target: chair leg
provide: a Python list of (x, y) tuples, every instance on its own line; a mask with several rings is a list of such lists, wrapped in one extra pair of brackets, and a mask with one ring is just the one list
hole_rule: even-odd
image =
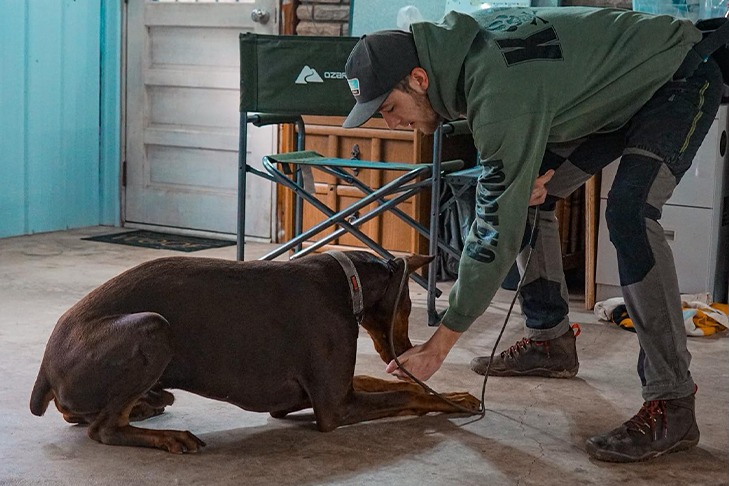
[(239, 125), (238, 180), (237, 238), (237, 245), (236, 258), (239, 262), (244, 260), (245, 233), (245, 208), (246, 190), (247, 168), (246, 154), (247, 148), (247, 112), (241, 110), (240, 114)]
[[(294, 237), (298, 237), (302, 233), (303, 227), (303, 200), (301, 196), (295, 194), (295, 206)], [(299, 186), (303, 186), (303, 179), (301, 167), (297, 167), (295, 173), (296, 182)], [(299, 244), (300, 245), (295, 246), (293, 250), (295, 253), (301, 251), (303, 245)]]
[(436, 131), (434, 135), (433, 161), (431, 195), (430, 227), (429, 250), (429, 255), (437, 257), (429, 264), (428, 275), (428, 295), (427, 299), (428, 321), (428, 326), (437, 326), (441, 320), (435, 305), (437, 288), (436, 277), (437, 277), (439, 228), (440, 214), (441, 174), (442, 140), (442, 123)]
[[(295, 197), (295, 216), (294, 237), (301, 235), (303, 228), (303, 198), (297, 194)], [(297, 144), (297, 150), (301, 151), (305, 150), (305, 125), (301, 118), (295, 123), (298, 131)], [(303, 178), (301, 168), (297, 166), (296, 175), (296, 181), (299, 186), (303, 186)], [(294, 249), (294, 253), (301, 251), (303, 245), (299, 244)]]

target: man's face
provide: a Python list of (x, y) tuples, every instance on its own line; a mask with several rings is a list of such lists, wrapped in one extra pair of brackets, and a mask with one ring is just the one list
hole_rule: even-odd
[(428, 82), (426, 72), (420, 68), (415, 68), (409, 77), (409, 89), (405, 91), (398, 89), (393, 90), (380, 107), (379, 112), (383, 117), (388, 127), (393, 129), (399, 126), (415, 128), (427, 134), (433, 134), (437, 128), (441, 118), (433, 109), (426, 95)]

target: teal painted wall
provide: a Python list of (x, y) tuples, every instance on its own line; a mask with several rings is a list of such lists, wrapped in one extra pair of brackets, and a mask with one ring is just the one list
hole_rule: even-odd
[(101, 51), (100, 148), (100, 183), (99, 224), (117, 226), (121, 224), (120, 196), (121, 186), (120, 170), (121, 162), (121, 51), (122, 14), (121, 0), (101, 0)]
[[(93, 225), (118, 223), (119, 109), (119, 77), (118, 73), (120, 9), (117, 1), (97, 0), (2, 0), (0, 4), (0, 237)], [(102, 80), (102, 65), (106, 74)]]

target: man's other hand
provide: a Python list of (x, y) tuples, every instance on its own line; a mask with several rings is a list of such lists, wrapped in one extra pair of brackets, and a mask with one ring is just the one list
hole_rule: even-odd
[(551, 179), (556, 171), (550, 170), (543, 175), (537, 178), (535, 182), (529, 203), (529, 206), (534, 206), (542, 204), (545, 200), (547, 195), (547, 190), (545, 186)]

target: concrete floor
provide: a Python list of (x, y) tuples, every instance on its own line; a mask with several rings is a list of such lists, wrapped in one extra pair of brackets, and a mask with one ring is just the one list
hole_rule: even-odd
[[(178, 253), (83, 241), (79, 238), (118, 231), (99, 227), (0, 240), (0, 484), (179, 484), (318, 485), (322, 484), (475, 485), (536, 485), (613, 484), (710, 485), (727, 484), (728, 452), (727, 418), (729, 359), (727, 337), (689, 339), (693, 358), (692, 372), (700, 388), (697, 400), (698, 418), (702, 436), (699, 447), (691, 452), (669, 455), (647, 463), (620, 465), (592, 461), (585, 452), (584, 441), (591, 436), (615, 427), (633, 415), (641, 405), (639, 382), (634, 370), (638, 349), (635, 335), (610, 324), (597, 322), (592, 314), (581, 311), (581, 302), (573, 302), (572, 319), (583, 326), (577, 344), (582, 366), (576, 379), (568, 380), (491, 378), (486, 391), (488, 414), (480, 421), (462, 417), (432, 416), (383, 420), (341, 428), (326, 434), (314, 430), (309, 412), (298, 413), (293, 420), (280, 420), (175, 390), (177, 401), (162, 415), (144, 422), (148, 428), (189, 429), (209, 444), (200, 454), (178, 456), (151, 449), (105, 446), (88, 439), (84, 426), (70, 426), (52, 406), (42, 419), (29, 414), (28, 401), (46, 342), (58, 317), (86, 293), (109, 278), (142, 261)], [(468, 370), (471, 357), (489, 353), (512, 293), (501, 291), (491, 309), (464, 336), (430, 383), (437, 390), (481, 392), (481, 378)], [(357, 365), (359, 373), (387, 377), (367, 335), (361, 333)], [(410, 336), (417, 342), (427, 339), (432, 331), (424, 323), (424, 293), (412, 288), (414, 304)], [(501, 349), (522, 338), (522, 319), (517, 314), (506, 331)], [(192, 253), (196, 256), (234, 258), (234, 247)], [(261, 255), (271, 245), (249, 245), (250, 256)]]

